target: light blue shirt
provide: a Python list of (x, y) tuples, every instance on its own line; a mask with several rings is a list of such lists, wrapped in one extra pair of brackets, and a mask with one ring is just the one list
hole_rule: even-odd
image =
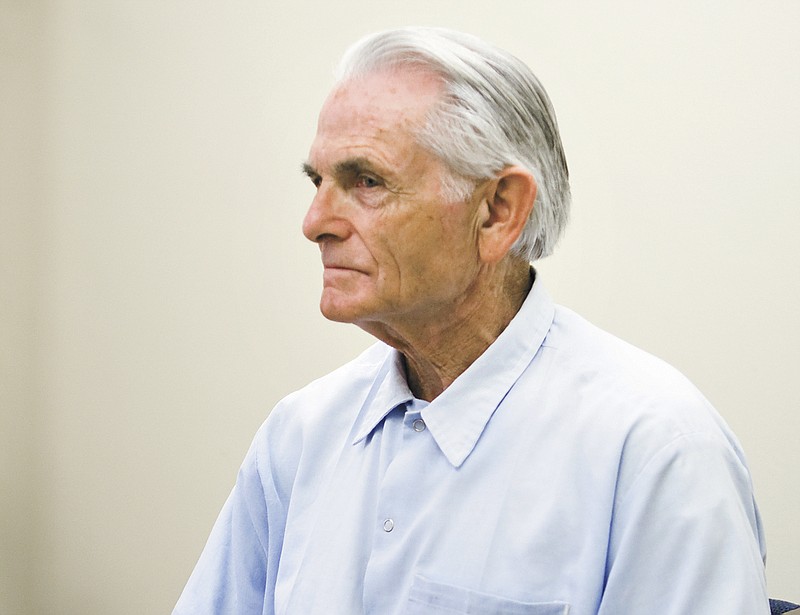
[(672, 367), (594, 327), (569, 310), (554, 305), (538, 280), (518, 314), (491, 347), (430, 404), (414, 399), (406, 383), (401, 355), (383, 344), (374, 345), (355, 360), (282, 400), (258, 432), (202, 555), (176, 607), (175, 614), (383, 615), (460, 614), (567, 615), (682, 615), (706, 613), (753, 615), (769, 612), (763, 563), (764, 543), (747, 466), (736, 438), (700, 393)]

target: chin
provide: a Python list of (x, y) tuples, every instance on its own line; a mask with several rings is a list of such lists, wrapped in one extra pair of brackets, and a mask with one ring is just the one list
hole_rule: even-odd
[(321, 312), (326, 319), (336, 322), (350, 323), (354, 323), (361, 319), (366, 318), (374, 311), (364, 298), (359, 298), (355, 292), (348, 292), (340, 289), (324, 288), (322, 294), (319, 306)]
[(326, 300), (324, 296), (320, 302), (320, 310), (323, 316), (330, 321), (346, 323), (353, 323), (358, 316), (359, 310), (354, 306)]
[(324, 317), (329, 320), (334, 322), (338, 322), (351, 324), (355, 321), (353, 318), (346, 315), (346, 314), (336, 310), (328, 310), (321, 307), (321, 312)]

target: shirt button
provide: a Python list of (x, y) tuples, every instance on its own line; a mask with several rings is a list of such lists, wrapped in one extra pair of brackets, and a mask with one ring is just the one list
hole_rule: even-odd
[(394, 527), (394, 523), (392, 519), (386, 519), (383, 524), (383, 528), (386, 533), (387, 531), (387, 533), (392, 531)]
[(412, 426), (415, 432), (421, 432), (425, 430), (426, 426), (425, 422), (421, 419), (418, 419), (414, 420)]

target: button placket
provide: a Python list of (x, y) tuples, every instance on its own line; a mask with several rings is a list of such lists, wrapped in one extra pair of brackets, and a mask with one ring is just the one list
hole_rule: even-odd
[(410, 546), (410, 536), (415, 530), (415, 523), (409, 503), (414, 497), (416, 479), (427, 467), (425, 451), (434, 443), (427, 433), (428, 429), (418, 410), (405, 408), (402, 424), (394, 424), (401, 429), (397, 435), (397, 446), (382, 478), (376, 504), (377, 509), (372, 521), (373, 543), (364, 576), (364, 597), (372, 602), (380, 602), (379, 596), (388, 578), (392, 577), (391, 571), (402, 561)]
[[(406, 416), (405, 423), (406, 427), (411, 427), (412, 432), (419, 433), (424, 432), (427, 428), (425, 421), (416, 413), (418, 417), (412, 420), (410, 416)], [(385, 534), (390, 534), (395, 528), (395, 523), (394, 519), (390, 517), (386, 517), (381, 523), (379, 520), (379, 525)]]

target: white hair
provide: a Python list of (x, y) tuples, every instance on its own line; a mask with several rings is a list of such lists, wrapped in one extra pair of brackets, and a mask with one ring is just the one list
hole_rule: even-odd
[(537, 189), (533, 210), (520, 237), (512, 248), (512, 252), (531, 261), (550, 255), (563, 231), (568, 219), (570, 195), (567, 166), (552, 105), (543, 87), (528, 66), (509, 53), (470, 35), (440, 28), (413, 27), (386, 31), (367, 36), (350, 47), (339, 64), (336, 77), (342, 81), (380, 70), (407, 67), (428, 70), (440, 77), (444, 86), (444, 94), (440, 102), (434, 106), (417, 137), (421, 145), (434, 153), (446, 164), (452, 173), (443, 186), (445, 194), (460, 200), (466, 199), (479, 181), (491, 178), (507, 166), (518, 165), (530, 171), (536, 179)]

